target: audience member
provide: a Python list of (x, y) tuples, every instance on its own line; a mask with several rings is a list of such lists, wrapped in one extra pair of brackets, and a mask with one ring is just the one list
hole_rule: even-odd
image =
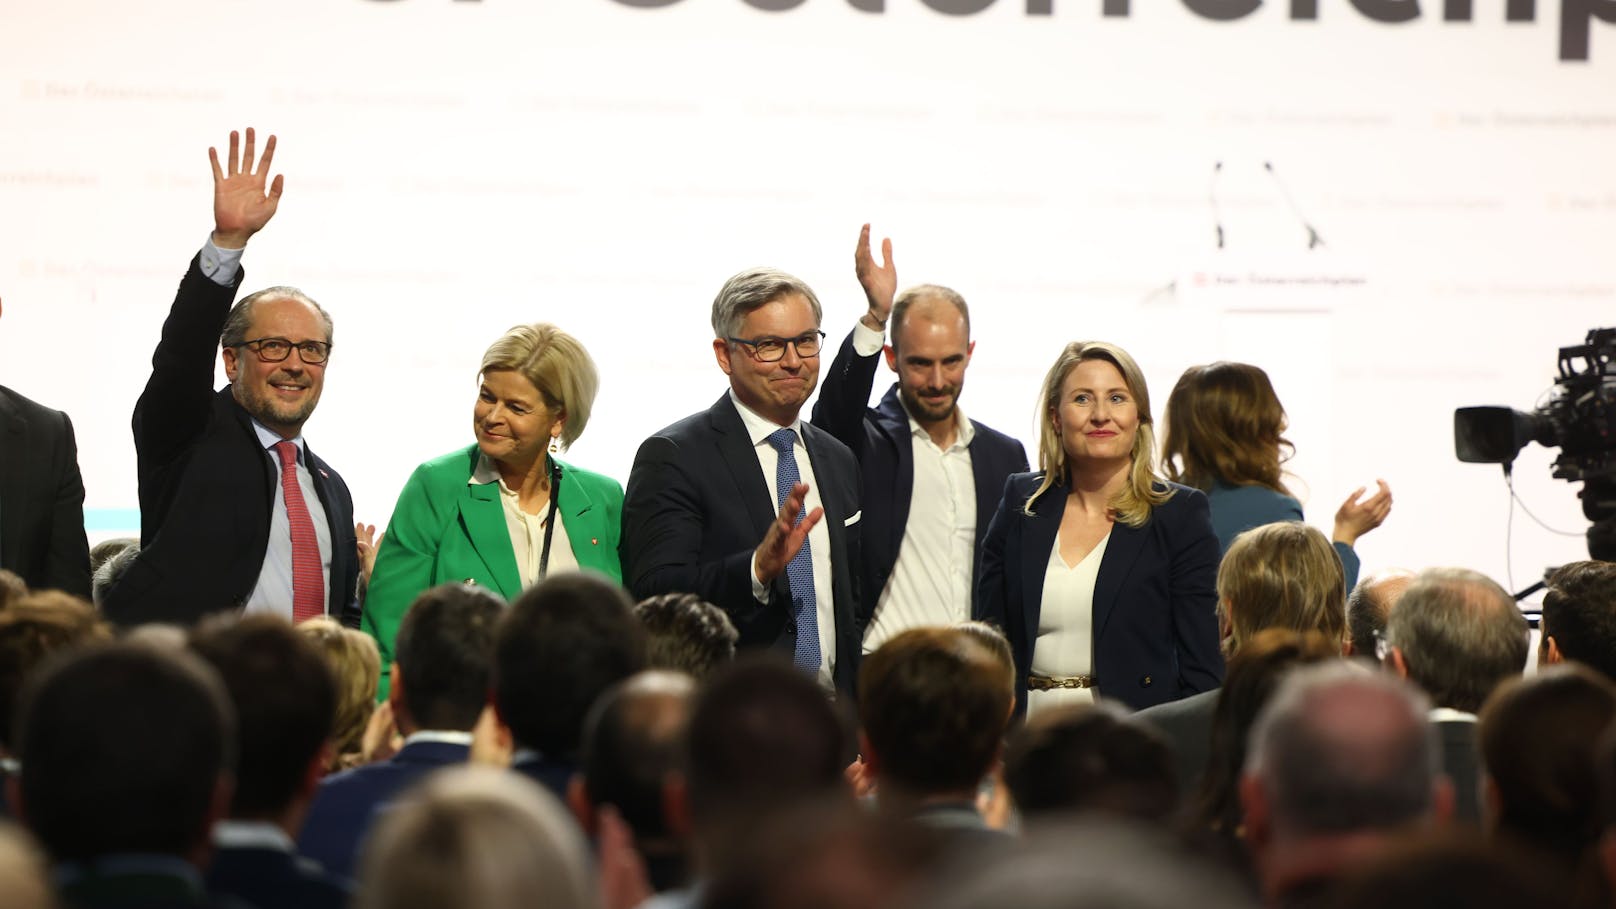
[(16, 812), (55, 863), (54, 876), (63, 902), (78, 909), (156, 905), (171, 907), (213, 905), (204, 895), (201, 872), (211, 848), (209, 832), (230, 804), (235, 737), (234, 720), (223, 684), (210, 666), (186, 651), (124, 642), (96, 646), (53, 662), (26, 685), (19, 709), (16, 746), (24, 770), (14, 790)]
[(1293, 671), (1259, 715), (1251, 734), (1241, 791), (1246, 835), (1266, 904), (1278, 907), (1313, 906), (1324, 902), (1333, 886), (1365, 861), (1379, 855), (1400, 832), (1446, 821), (1451, 811), (1451, 785), (1438, 773), (1439, 747), (1429, 723), (1427, 699), (1400, 680), (1347, 661), (1334, 661)]
[(92, 577), (104, 564), (115, 556), (132, 547), (137, 547), (139, 543), (138, 537), (116, 537), (99, 542), (89, 548), (89, 566)]
[(615, 811), (632, 833), (634, 848), (645, 864), (651, 888), (660, 893), (684, 886), (687, 874), (687, 844), (678, 836), (667, 815), (670, 782), (682, 767), (690, 707), (696, 689), (692, 678), (681, 673), (653, 670), (637, 674), (609, 688), (597, 699), (585, 720), (578, 773), (571, 780), (567, 800), (587, 835), (598, 836), (603, 811)]
[(1479, 833), (1466, 831), (1411, 837), (1388, 848), (1385, 854), (1351, 875), (1329, 902), (1332, 909), (1428, 909), (1448, 906), (1466, 909), (1520, 909), (1531, 906), (1558, 907), (1575, 906), (1571, 882), (1525, 853), (1482, 838)]
[(564, 808), (554, 797), (526, 779), (492, 768), (470, 765), (440, 771), (416, 788), (381, 819), (364, 852), (355, 909), (532, 909), (595, 909), (600, 905), (586, 846)]
[(0, 822), (0, 899), (8, 909), (54, 909), (56, 903), (49, 884), (46, 863), (36, 844), (26, 831), (9, 822)]
[(192, 648), (217, 670), (235, 709), (237, 768), (228, 817), (213, 826), (213, 840), (216, 848), (207, 871), (207, 886), (214, 894), (237, 898), (261, 909), (339, 909), (349, 902), (350, 885), (299, 855), (294, 844), (325, 766), (336, 707), (336, 684), (328, 666), (313, 645), (280, 616), (261, 614), (204, 621), (192, 639)]
[[(274, 217), (281, 197), (282, 177), (268, 181), (276, 140), (272, 135), (255, 164), (256, 134), (248, 128), (244, 148), (233, 131), (225, 165), (212, 148), (214, 231), (183, 278), (153, 358), (153, 370), (135, 409), (133, 421), (141, 514), (141, 551), (117, 585), (106, 590), (102, 606), (109, 617), (124, 625), (161, 621), (189, 624), (207, 613), (239, 607), (248, 612), (274, 612), (294, 621), (325, 613), (357, 625), (356, 587), (358, 563), (350, 492), (338, 473), (310, 451), (301, 430), (319, 402), (332, 348), (332, 319), (312, 298), (292, 287), (270, 287), (230, 304), (242, 282), (241, 255), (247, 241)], [(217, 343), (229, 385), (214, 393), (212, 358)]]
[(110, 554), (92, 573), (91, 590), (92, 601), (99, 609), (103, 605), (107, 591), (118, 584), (139, 555), (140, 548), (137, 541)]
[(1416, 576), (1407, 570), (1394, 569), (1375, 573), (1362, 578), (1352, 589), (1346, 601), (1346, 611), (1350, 655), (1378, 662), (1377, 651), (1378, 643), (1384, 636), (1389, 614)]
[(1616, 681), (1616, 562), (1582, 561), (1563, 565), (1550, 576), (1548, 589), (1542, 602), (1541, 639), (1537, 662), (1540, 667), (1570, 660), (1586, 665)]
[(623, 589), (598, 575), (581, 572), (553, 576), (526, 591), (508, 610), (496, 634), (493, 683), (494, 703), (500, 719), (509, 730), (516, 748), (511, 767), (535, 780), (563, 800), (576, 768), (584, 718), (597, 697), (612, 685), (646, 668), (646, 636)]
[(739, 635), (730, 619), (721, 609), (693, 594), (670, 593), (653, 596), (638, 602), (633, 610), (647, 631), (648, 667), (682, 672), (701, 680), (734, 658)]
[(1430, 719), (1442, 743), (1442, 764), (1455, 789), (1455, 818), (1474, 826), (1481, 822), (1480, 781), (1476, 750), (1476, 715), (1487, 698), (1501, 683), (1521, 675), (1529, 652), (1529, 625), (1510, 595), (1489, 578), (1467, 569), (1438, 568), (1422, 571), (1408, 587), (1389, 616), (1384, 642), (1387, 666), (1422, 689), (1434, 704)]
[(729, 376), (730, 389), (710, 408), (663, 429), (642, 443), (636, 455), (625, 495), (621, 549), (624, 578), (637, 599), (668, 592), (691, 592), (723, 609), (737, 627), (741, 648), (784, 648), (800, 669), (817, 677), (824, 688), (854, 695), (859, 648), (858, 553), (860, 536), (860, 466), (846, 446), (798, 416), (819, 378), (822, 311), (817, 297), (803, 281), (771, 268), (754, 268), (735, 275), (724, 284), (712, 306), (713, 349), (719, 368)]
[[(910, 627), (951, 625), (973, 615), (973, 566), (1008, 476), (1029, 470), (1026, 454), (1020, 441), (966, 417), (957, 405), (973, 350), (968, 307), (960, 294), (946, 286), (922, 285), (898, 293), (890, 240), (883, 242), (883, 265), (877, 265), (870, 250), (870, 227), (865, 224), (855, 252), (855, 270), (869, 306), (841, 346), (823, 381), (813, 412), (813, 424), (830, 432), (853, 451), (862, 471), (862, 545), (859, 564), (864, 653), (872, 652), (888, 639)], [(868, 405), (889, 319), (892, 343), (885, 347), (885, 362), (898, 378), (874, 409)]]
[(331, 737), (333, 746), (326, 770), (331, 772), (363, 764), (362, 741), (375, 709), (380, 672), (379, 654), (375, 639), (365, 633), (341, 625), (327, 616), (319, 616), (297, 624), (297, 631), (310, 639), (320, 651), (334, 674), (337, 684), (337, 708)]
[(339, 875), (354, 877), (362, 844), (376, 817), (384, 812), (405, 788), (440, 767), (467, 762), (473, 729), (486, 702), (491, 685), (494, 640), (505, 606), (495, 595), (471, 585), (447, 584), (426, 590), (414, 601), (399, 627), (395, 649), (396, 661), (389, 701), (398, 730), (404, 737), (403, 747), (385, 761), (360, 766), (326, 778), (315, 795), (299, 844), (302, 851)]
[(1004, 775), (1022, 819), (1030, 824), (1082, 812), (1097, 812), (1154, 823), (1166, 821), (1178, 807), (1179, 793), (1169, 745), (1159, 732), (1116, 705), (1100, 702), (1087, 705), (1070, 705), (1033, 716), (1009, 738)]
[(0, 609), (14, 600), (27, 595), (29, 591), (27, 584), (18, 574), (5, 569), (0, 569)]
[(1555, 860), (1565, 872), (1575, 871), (1591, 854), (1604, 829), (1600, 812), (1599, 774), (1596, 767), (1599, 733), (1616, 720), (1616, 684), (1592, 669), (1569, 664), (1499, 686), (1481, 710), (1478, 737), (1484, 771), (1485, 813), (1489, 828), (1514, 845), (1531, 849)]

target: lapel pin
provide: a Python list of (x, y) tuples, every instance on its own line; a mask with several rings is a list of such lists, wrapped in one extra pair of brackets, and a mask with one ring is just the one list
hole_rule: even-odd
[(594, 545), (598, 545), (598, 538), (591, 538), (591, 544)]

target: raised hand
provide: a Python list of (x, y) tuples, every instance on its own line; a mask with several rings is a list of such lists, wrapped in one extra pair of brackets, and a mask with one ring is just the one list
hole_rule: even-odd
[(1378, 492), (1366, 499), (1359, 500), (1366, 488), (1360, 486), (1341, 505), (1336, 515), (1333, 540), (1350, 545), (1355, 544), (1357, 538), (1381, 525), (1392, 508), (1392, 496), (1386, 481), (1377, 479)]
[(368, 525), (361, 522), (355, 524), (355, 528), (357, 555), (360, 566), (361, 583), (368, 586), (372, 573), (380, 541), (377, 537), (375, 525)]
[(251, 127), (245, 131), (245, 148), (240, 148), (240, 135), (233, 130), (230, 134), (227, 167), (222, 167), (216, 147), (209, 147), (209, 156), (213, 171), (215, 228), (213, 234), (213, 243), (221, 248), (243, 248), (250, 237), (265, 226), (275, 213), (283, 190), (283, 175), (277, 175), (265, 193), (265, 184), (276, 146), (276, 137), (272, 135), (267, 140), (262, 157), (254, 168), (255, 134)]
[(770, 526), (762, 542), (755, 551), (756, 576), (759, 582), (766, 585), (781, 574), (806, 542), (809, 532), (823, 518), (823, 508), (816, 508), (797, 524), (797, 517), (804, 509), (809, 486), (805, 483), (797, 483), (786, 498), (776, 519)]
[(896, 292), (897, 276), (892, 254), (891, 238), (884, 238), (882, 242), (883, 264), (877, 265), (872, 256), (870, 245), (870, 226), (867, 222), (862, 227), (855, 255), (855, 268), (857, 277), (865, 292), (869, 308), (862, 320), (866, 326), (878, 331), (884, 330), (891, 313)]

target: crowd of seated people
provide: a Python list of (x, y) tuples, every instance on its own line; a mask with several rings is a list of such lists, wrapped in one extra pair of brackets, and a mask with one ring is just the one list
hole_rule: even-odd
[[(1163, 463), (1144, 370), (1124, 348), (1101, 340), (1066, 343), (1039, 390), (1036, 471), (1017, 440), (966, 417), (958, 405), (974, 344), (964, 297), (938, 284), (898, 291), (889, 241), (876, 261), (866, 225), (853, 259), (869, 308), (842, 345), (814, 408), (825, 337), (820, 299), (804, 281), (774, 268), (748, 268), (725, 281), (711, 307), (717, 402), (647, 437), (625, 484), (558, 459), (588, 424), (600, 378), (582, 342), (548, 322), (516, 326), (498, 337), (477, 366), (473, 443), (421, 464), (382, 534), (356, 520), (346, 484), (302, 434), (333, 361), (333, 316), (301, 290), (279, 285), (237, 298), (247, 242), (274, 219), (284, 186), (251, 129), (213, 159), (214, 229), (182, 279), (134, 415), (141, 535), (90, 546), (71, 516), (83, 498), (65, 416), (30, 403), (5, 410), (35, 421), (30, 467), (57, 495), (0, 500), (0, 906), (634, 909), (787, 907), (1616, 906), (1616, 564), (1579, 561), (1549, 577), (1538, 647), (1515, 600), (1482, 572), (1454, 567), (1359, 572), (1359, 541), (1389, 517), (1389, 488), (1341, 504), (1331, 537), (1306, 525), (1283, 479), (1285, 413), (1261, 368), (1224, 362), (1187, 371), (1167, 403)], [(867, 406), (882, 359), (896, 377), (878, 406)], [(209, 387), (216, 356), (230, 384)]]

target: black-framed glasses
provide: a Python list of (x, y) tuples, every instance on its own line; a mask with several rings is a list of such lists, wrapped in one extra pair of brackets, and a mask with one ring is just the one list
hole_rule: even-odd
[(783, 358), (788, 345), (794, 347), (798, 356), (802, 358), (811, 358), (818, 355), (825, 333), (817, 329), (792, 338), (783, 338), (772, 336), (764, 336), (752, 339), (728, 337), (726, 341), (746, 346), (757, 360), (764, 362), (777, 362)]
[(318, 365), (326, 363), (333, 345), (328, 342), (311, 340), (295, 343), (285, 338), (270, 337), (242, 341), (239, 346), (245, 347), (253, 351), (264, 362), (281, 362), (286, 360), (295, 348), (302, 362), (309, 365)]

